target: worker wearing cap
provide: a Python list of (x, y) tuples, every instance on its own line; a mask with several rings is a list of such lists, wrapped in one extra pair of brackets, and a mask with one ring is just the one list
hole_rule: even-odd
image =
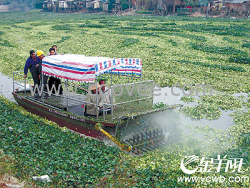
[(28, 69), (29, 69), (32, 75), (33, 80), (34, 82), (34, 86), (37, 85), (39, 86), (40, 85), (40, 81), (39, 76), (40, 75), (39, 70), (39, 64), (40, 60), (37, 56), (34, 50), (31, 50), (30, 52), (30, 56), (27, 60), (24, 68), (24, 78), (27, 78)]
[(37, 57), (39, 57), (39, 59), (43, 59), (44, 56), (45, 58), (44, 53), (42, 50), (38, 50), (37, 53)]
[[(44, 57), (44, 52), (42, 50), (38, 50), (37, 53), (37, 57), (38, 57), (40, 62), (39, 63), (39, 79), (42, 79), (42, 84), (43, 90), (47, 92), (47, 88), (48, 76), (44, 75), (43, 74), (43, 78), (41, 73), (42, 71), (42, 61), (45, 56)], [(48, 98), (49, 97), (47, 93), (45, 94), (45, 98)]]
[[(105, 82), (106, 79), (100, 79), (99, 81), (100, 89), (101, 87), (100, 94), (101, 96), (104, 104), (109, 104), (105, 106), (105, 109), (103, 109), (101, 106), (101, 116), (103, 112), (103, 110), (105, 110), (107, 114), (110, 114), (111, 112), (111, 90), (110, 88), (106, 88), (105, 85), (106, 85)], [(113, 95), (112, 100), (113, 105), (115, 103), (115, 99)]]
[[(98, 95), (99, 84), (97, 84), (97, 88), (94, 84), (90, 86), (89, 90), (90, 90), (87, 95), (86, 97), (86, 101), (84, 102), (88, 102), (86, 103), (85, 108), (86, 116), (96, 116), (98, 111), (98, 107), (102, 107), (103, 103), (102, 99), (100, 95), (99, 93)], [(92, 104), (87, 104), (88, 103), (92, 103)], [(95, 105), (94, 104), (97, 104), (97, 106)]]
[(42, 61), (45, 56), (44, 57), (44, 52), (42, 50), (38, 50), (37, 52), (37, 56), (39, 59), (39, 70), (40, 80), (41, 78), (42, 64)]

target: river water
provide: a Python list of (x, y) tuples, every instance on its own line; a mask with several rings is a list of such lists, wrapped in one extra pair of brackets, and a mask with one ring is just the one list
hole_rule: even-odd
[[(195, 120), (190, 117), (185, 116), (179, 113), (179, 108), (172, 110), (168, 110), (156, 113), (145, 117), (145, 119), (139, 123), (142, 124), (143, 121), (145, 122), (150, 119), (149, 124), (154, 124), (163, 128), (168, 135), (172, 135), (172, 139), (175, 141), (184, 137), (193, 137), (194, 139), (201, 140), (205, 141), (206, 139), (203, 134), (193, 132), (192, 128), (190, 128), (190, 125), (199, 127), (203, 127), (207, 126), (210, 128), (225, 130), (228, 130), (231, 126), (235, 125), (231, 116), (228, 115), (234, 111), (222, 111), (222, 114), (220, 118), (216, 120), (207, 120), (205, 119)], [(197, 105), (197, 102), (187, 104), (180, 100), (184, 93), (178, 88), (174, 88), (174, 93), (179, 93), (179, 96), (174, 96), (171, 91), (171, 88), (165, 87), (167, 88), (161, 88), (160, 96), (154, 96), (154, 103), (162, 102), (169, 105), (181, 104), (191, 106)], [(13, 97), (11, 93), (13, 89), (13, 84), (12, 79), (0, 73), (0, 94), (12, 101), (14, 101)], [(239, 96), (241, 94), (235, 94), (235, 96)], [(195, 98), (199, 98), (199, 96), (195, 96)]]
[(11, 93), (12, 93), (13, 87), (13, 83), (12, 78), (8, 78), (10, 77), (3, 75), (0, 71), (0, 94), (4, 96), (11, 101), (15, 102), (15, 101)]
[[(222, 114), (220, 118), (216, 120), (207, 120), (205, 119), (195, 120), (190, 117), (188, 117), (178, 113), (179, 122), (182, 124), (184, 124), (188, 125), (188, 124), (196, 126), (205, 126), (207, 125), (212, 128), (225, 129), (227, 129), (234, 125), (233, 120), (234, 119), (230, 116), (229, 115), (234, 111), (229, 111), (231, 110), (227, 111), (222, 111)], [(161, 95), (159, 96), (155, 96), (154, 99), (154, 103), (160, 102), (164, 102), (162, 103), (172, 105), (178, 104), (182, 104), (185, 106), (195, 106), (199, 103), (195, 102), (191, 103), (188, 104), (180, 100), (183, 95), (183, 93), (181, 89), (177, 88), (173, 88), (174, 94), (181, 94), (178, 96), (174, 96), (172, 92), (171, 93), (171, 88), (167, 87), (161, 89)], [(194, 96), (194, 98), (199, 99), (199, 96)], [(167, 96), (165, 96), (165, 93), (167, 93)]]
[[(217, 120), (207, 120), (203, 119), (199, 120), (195, 120), (191, 118), (178, 113), (177, 109), (174, 114), (167, 111), (159, 113), (156, 119), (160, 119), (161, 123), (167, 121), (172, 117), (170, 116), (174, 116), (175, 120), (172, 121), (179, 122), (178, 124), (192, 125), (199, 126), (205, 126), (207, 125), (212, 128), (225, 129), (227, 129), (234, 125), (233, 120), (234, 119), (228, 115), (233, 112), (231, 111), (222, 111), (222, 116)], [(154, 96), (154, 98), (153, 102), (155, 103), (162, 102), (165, 104), (171, 105), (180, 104), (191, 106), (194, 106), (198, 104), (196, 102), (187, 104), (188, 103), (185, 103), (180, 100), (183, 95), (183, 93), (181, 89), (177, 88), (174, 88), (171, 92), (171, 88), (167, 87), (165, 88), (161, 88), (161, 91), (156, 93), (161, 95), (157, 96)], [(0, 94), (12, 101), (14, 101), (14, 99), (12, 95), (13, 85), (12, 78), (9, 77), (4, 75), (0, 72)], [(174, 94), (181, 94), (178, 96), (174, 96), (173, 93), (174, 91)], [(239, 96), (241, 94), (235, 94), (235, 96)], [(196, 98), (200, 98), (197, 95)]]

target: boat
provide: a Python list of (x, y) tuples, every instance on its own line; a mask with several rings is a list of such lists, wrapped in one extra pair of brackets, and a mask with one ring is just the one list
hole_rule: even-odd
[[(136, 58), (122, 58), (92, 57), (87, 57), (83, 55), (68, 54), (45, 57), (42, 62), (42, 81), (44, 76), (55, 77), (61, 79), (64, 86), (63, 94), (45, 92), (43, 88), (38, 88), (39, 98), (34, 96), (34, 88), (30, 87), (31, 80), (26, 79), (22, 80), (23, 74), (19, 71), (13, 72), (13, 96), (17, 103), (25, 109), (30, 112), (57, 123), (58, 125), (72, 130), (82, 134), (102, 140), (108, 137), (114, 141), (120, 143), (118, 134), (120, 127), (132, 127), (137, 123), (136, 118), (141, 118), (146, 115), (168, 109), (172, 109), (178, 106), (166, 106), (159, 108), (154, 108), (152, 87), (155, 83), (152, 81), (142, 81), (142, 63), (140, 59)], [(85, 115), (86, 100), (86, 93), (91, 84), (97, 85), (98, 78), (105, 76), (106, 74), (109, 78), (111, 97), (111, 104), (103, 104), (103, 115), (99, 117), (99, 113), (94, 117), (89, 117)], [(145, 130), (149, 132), (144, 133), (145, 137), (141, 134), (141, 137), (137, 134), (130, 139), (127, 143), (131, 144), (140, 142), (139, 140), (143, 141), (145, 146), (145, 139), (151, 139), (161, 137), (164, 133), (158, 129), (155, 131)], [(115, 76), (121, 77), (125, 77), (129, 79), (136, 79), (132, 83), (114, 84)], [(105, 109), (111, 109), (111, 113), (107, 114)], [(50, 94), (50, 98), (45, 98), (45, 93)], [(83, 93), (76, 92), (80, 89)], [(122, 143), (121, 147), (125, 148)], [(126, 150), (131, 150), (131, 148)]]

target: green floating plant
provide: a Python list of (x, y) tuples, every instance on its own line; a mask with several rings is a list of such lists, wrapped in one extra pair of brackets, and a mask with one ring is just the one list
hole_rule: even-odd
[(207, 103), (200, 103), (200, 104), (194, 107), (186, 106), (181, 109), (181, 113), (182, 113), (187, 116), (189, 116), (195, 119), (206, 119), (211, 120), (218, 119), (222, 114), (221, 109), (213, 105), (211, 105)]
[(181, 101), (188, 103), (192, 102), (196, 102), (197, 101), (194, 97), (188, 96), (183, 96), (182, 98), (181, 96)]

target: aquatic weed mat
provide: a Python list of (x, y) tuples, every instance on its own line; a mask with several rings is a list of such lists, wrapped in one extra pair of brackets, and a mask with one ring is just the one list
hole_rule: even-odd
[[(89, 56), (102, 56), (118, 58), (119, 57), (136, 57), (142, 59), (143, 67), (143, 80), (149, 80), (153, 79), (156, 83), (162, 86), (171, 86), (178, 83), (181, 87), (187, 84), (193, 85), (198, 84), (210, 84), (214, 90), (229, 94), (244, 92), (248, 93), (250, 88), (249, 71), (249, 20), (233, 20), (225, 18), (192, 18), (186, 17), (122, 16), (77, 14), (33, 13), (0, 13), (0, 48), (1, 52), (0, 61), (0, 70), (5, 74), (11, 75), (13, 71), (19, 70), (23, 72), (23, 67), (31, 49), (47, 52), (52, 45), (57, 44), (59, 53), (64, 53), (83, 54)], [(246, 145), (243, 156), (247, 156), (248, 146), (248, 134), (249, 129), (246, 125), (235, 126), (236, 140), (240, 140), (239, 144), (239, 148), (231, 152), (241, 158), (242, 150), (240, 144)], [(238, 109), (237, 101), (232, 106), (226, 100), (235, 101), (228, 97), (223, 97), (217, 100), (217, 97), (211, 101), (204, 100), (209, 106), (200, 106), (204, 111), (210, 109), (211, 104), (213, 107), (214, 117), (218, 117), (217, 108)], [(182, 173), (179, 168), (179, 163), (184, 155), (180, 154), (180, 156), (176, 156), (175, 167), (171, 166), (166, 170), (177, 169), (168, 174), (171, 178), (165, 178), (161, 179), (165, 185), (175, 185), (176, 181), (176, 174)], [(152, 172), (147, 167), (142, 173), (141, 177), (145, 177), (144, 185), (157, 181), (157, 177), (153, 178), (144, 174), (148, 171)], [(238, 114), (236, 122), (249, 122), (245, 120), (249, 117), (246, 113), (242, 117)], [(124, 83), (124, 78), (114, 78), (114, 82), (119, 83)], [(203, 129), (198, 131), (214, 132), (213, 129)], [(64, 177), (63, 181), (71, 178), (70, 176), (59, 174)], [(249, 109), (249, 100), (245, 104)], [(106, 174), (112, 180), (112, 175)], [(200, 112), (199, 108), (194, 110)], [(155, 155), (157, 160), (159, 155)], [(163, 167), (166, 163), (171, 164), (165, 161)]]
[[(14, 168), (14, 172), (18, 177), (25, 175), (33, 176), (48, 175), (52, 179), (52, 183), (47, 183), (50, 185), (66, 186), (91, 184), (99, 177), (104, 175), (103, 173), (112, 170), (119, 159), (120, 151), (113, 147), (105, 146), (103, 142), (97, 140), (85, 138), (77, 134), (71, 133), (71, 131), (62, 131), (55, 123), (47, 121), (43, 121), (42, 118), (36, 116), (29, 113), (14, 103), (9, 102), (2, 97), (0, 97), (1, 109), (0, 146), (6, 154), (13, 155), (18, 162)], [(39, 185), (44, 184), (40, 182)]]
[[(178, 17), (170, 16), (166, 17), (152, 16), (122, 16), (87, 14), (59, 14), (42, 12), (44, 13), (1, 13), (0, 24), (1, 31), (0, 36), (1, 61), (0, 70), (5, 74), (11, 75), (12, 71), (23, 70), (24, 65), (31, 49), (36, 50), (42, 50), (47, 53), (49, 48), (53, 45), (57, 43), (59, 53), (70, 54), (83, 54), (87, 56), (102, 56), (114, 58), (135, 57), (141, 59), (143, 64), (143, 80), (154, 80), (156, 84), (163, 86), (171, 86), (178, 83), (180, 86), (206, 83), (212, 85), (214, 90), (230, 93), (249, 92), (249, 68), (248, 64), (250, 56), (249, 49), (249, 37), (250, 35), (249, 20), (233, 20), (226, 18), (200, 18)], [(123, 79), (114, 79), (114, 82), (123, 83)]]
[[(175, 186), (181, 187), (192, 186), (209, 186), (214, 185), (215, 187), (226, 186), (233, 186), (237, 187), (246, 186), (250, 184), (245, 182), (231, 183), (226, 182), (224, 183), (217, 182), (204, 184), (200, 182), (182, 182), (177, 179), (185, 175), (180, 168), (180, 162), (185, 156), (190, 154), (201, 155), (200, 143), (196, 140), (189, 137), (185, 142), (170, 142), (166, 147), (135, 157), (120, 153), (116, 148), (105, 146), (102, 142), (92, 139), (84, 138), (76, 134), (70, 132), (64, 132), (54, 123), (31, 114), (22, 108), (2, 97), (0, 98), (1, 108), (1, 113), (0, 118), (1, 122), (0, 135), (0, 146), (6, 154), (13, 156), (18, 163), (12, 168), (17, 177), (27, 176), (29, 177), (47, 174), (51, 178), (52, 182), (46, 184), (38, 181), (39, 186), (58, 186), (62, 187), (77, 186), (85, 186), (90, 187), (94, 186), (105, 187), (116, 187), (133, 186), (137, 187), (146, 186), (164, 187)], [(224, 150), (220, 155), (228, 155), (231, 157), (237, 157), (244, 158), (244, 162), (249, 166), (248, 140), (246, 135), (241, 138), (247, 128), (247, 124), (242, 124), (244, 118), (249, 118), (249, 113), (238, 114), (234, 115), (240, 126), (233, 129), (235, 136), (235, 141), (238, 145), (231, 149)], [(221, 133), (207, 128), (204, 130), (199, 129), (197, 130), (207, 134), (215, 133), (213, 137), (208, 136), (211, 140), (219, 136), (223, 138)], [(199, 174), (189, 176), (205, 177), (205, 175)], [(219, 174), (227, 177), (232, 174)], [(248, 168), (245, 175), (249, 174)], [(215, 157), (210, 155), (206, 157)]]

